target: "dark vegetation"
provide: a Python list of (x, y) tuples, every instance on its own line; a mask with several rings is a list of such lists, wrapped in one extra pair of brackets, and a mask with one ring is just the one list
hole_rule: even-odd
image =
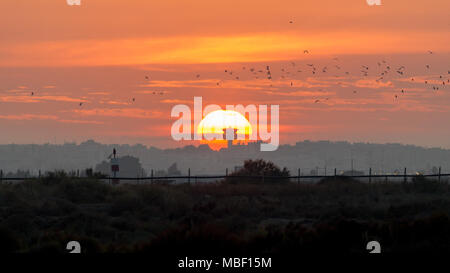
[[(67, 242), (73, 240), (81, 242), (83, 252), (89, 253), (108, 252), (133, 252), (166, 254), (234, 254), (266, 255), (289, 253), (309, 254), (338, 253), (343, 254), (366, 253), (365, 246), (369, 240), (381, 241), (383, 252), (417, 252), (450, 253), (450, 186), (445, 182), (438, 182), (418, 177), (406, 183), (374, 182), (369, 184), (343, 177), (327, 179), (314, 184), (298, 184), (282, 178), (278, 184), (273, 177), (264, 183), (233, 178), (215, 183), (188, 185), (137, 185), (127, 184), (111, 186), (101, 181), (99, 177), (77, 178), (71, 177), (62, 172), (55, 172), (40, 178), (18, 183), (1, 183), (0, 188), (0, 250), (4, 252), (30, 252), (63, 253)], [(285, 176), (289, 174), (270, 164), (248, 162), (242, 174), (260, 174), (259, 168), (266, 170), (274, 176)]]

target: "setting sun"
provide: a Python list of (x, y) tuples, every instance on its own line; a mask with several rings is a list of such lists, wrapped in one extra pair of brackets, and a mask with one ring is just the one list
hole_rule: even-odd
[(204, 136), (205, 140), (201, 142), (206, 143), (213, 149), (216, 150), (227, 147), (227, 140), (223, 137), (225, 129), (231, 128), (236, 130), (236, 135), (233, 139), (235, 142), (238, 138), (243, 140), (248, 139), (248, 136), (252, 134), (252, 127), (248, 120), (244, 116), (238, 112), (229, 110), (216, 110), (206, 115), (200, 123), (197, 129), (197, 133)]

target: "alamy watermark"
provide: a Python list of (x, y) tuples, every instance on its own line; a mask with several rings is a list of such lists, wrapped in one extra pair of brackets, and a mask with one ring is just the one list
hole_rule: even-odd
[[(192, 112), (189, 106), (182, 104), (173, 106), (171, 113), (172, 118), (177, 117), (178, 119), (172, 124), (171, 131), (172, 138), (177, 141), (184, 140), (247, 140), (254, 141), (259, 140), (263, 141), (260, 145), (260, 151), (276, 151), (279, 145), (279, 105), (270, 105), (270, 125), (268, 119), (268, 105), (261, 105), (257, 106), (252, 104), (246, 106), (240, 105), (226, 105), (226, 109), (225, 113), (230, 112), (236, 112), (244, 117), (248, 114), (249, 128), (247, 132), (241, 132), (237, 134), (235, 128), (220, 128), (225, 132), (211, 132), (205, 133), (198, 129), (201, 122), (207, 115), (216, 111), (223, 111), (220, 106), (213, 104), (208, 105), (203, 108), (202, 101), (202, 97), (194, 97), (194, 122), (192, 127), (192, 120), (191, 116)], [(217, 123), (212, 126), (219, 127), (224, 124), (220, 115), (218, 114)], [(229, 129), (235, 130), (231, 134)], [(193, 126), (194, 132), (191, 131)]]
[[(81, 4), (81, 0), (66, 0), (67, 4), (71, 6), (77, 5), (80, 6)], [(366, 0), (367, 4), (371, 6), (376, 5), (382, 5), (381, 2), (381, 0)]]
[(366, 0), (368, 5), (372, 6), (376, 5), (380, 6), (378, 5), (382, 5), (381, 0)]
[(77, 5), (75, 6), (80, 6), (81, 4), (81, 0), (66, 0), (67, 5), (72, 6)]

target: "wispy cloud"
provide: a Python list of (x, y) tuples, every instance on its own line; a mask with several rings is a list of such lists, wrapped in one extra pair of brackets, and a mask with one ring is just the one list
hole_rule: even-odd
[(16, 95), (4, 96), (0, 97), (0, 101), (3, 102), (25, 103), (36, 103), (45, 101), (66, 102), (88, 102), (88, 100), (81, 98), (75, 98), (66, 96), (50, 95), (33, 95), (29, 94), (31, 95)]
[(125, 108), (107, 109), (103, 109), (100, 108), (96, 109), (76, 109), (71, 112), (84, 116), (94, 116), (117, 117), (134, 118), (149, 119), (153, 119), (162, 117), (163, 113), (159, 111), (152, 111), (143, 109), (135, 108)]
[(193, 100), (188, 100), (172, 99), (163, 99), (165, 100), (161, 100), (160, 102), (170, 104), (193, 104)]
[(20, 120), (24, 121), (41, 120), (50, 120), (63, 123), (87, 124), (103, 124), (103, 122), (90, 120), (84, 120), (64, 119), (54, 115), (29, 114), (21, 114), (19, 115), (0, 115), (0, 119), (7, 120)]

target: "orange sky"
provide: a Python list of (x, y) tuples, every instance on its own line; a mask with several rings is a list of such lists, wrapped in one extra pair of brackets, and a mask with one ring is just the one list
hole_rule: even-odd
[[(82, 0), (81, 7), (67, 6), (66, 0), (4, 0), (1, 5), (0, 18), (0, 143), (31, 143), (80, 141), (91, 138), (105, 142), (136, 143), (166, 147), (179, 146), (170, 138), (170, 108), (177, 103), (192, 104), (193, 96), (203, 96), (205, 104), (280, 104), (280, 142), (290, 143), (307, 138), (358, 141), (411, 143), (420, 145), (450, 147), (450, 126), (442, 126), (450, 119), (449, 88), (441, 83), (450, 77), (450, 2), (446, 0), (414, 1), (399, 0), (383, 1), (383, 6), (368, 6), (365, 0), (271, 1), (262, 0), (230, 1), (190, 0), (140, 1)], [(273, 75), (272, 81), (250, 73), (249, 69), (263, 70), (269, 64)], [(377, 80), (389, 64), (393, 70), (381, 80)], [(404, 75), (394, 72), (400, 66), (406, 66)], [(362, 64), (370, 67), (367, 77), (362, 72)], [(314, 75), (307, 64), (314, 64), (317, 70)], [(234, 76), (224, 73), (225, 69), (235, 71)], [(433, 91), (432, 85), (441, 89)], [(143, 78), (150, 75), (150, 82)]]

